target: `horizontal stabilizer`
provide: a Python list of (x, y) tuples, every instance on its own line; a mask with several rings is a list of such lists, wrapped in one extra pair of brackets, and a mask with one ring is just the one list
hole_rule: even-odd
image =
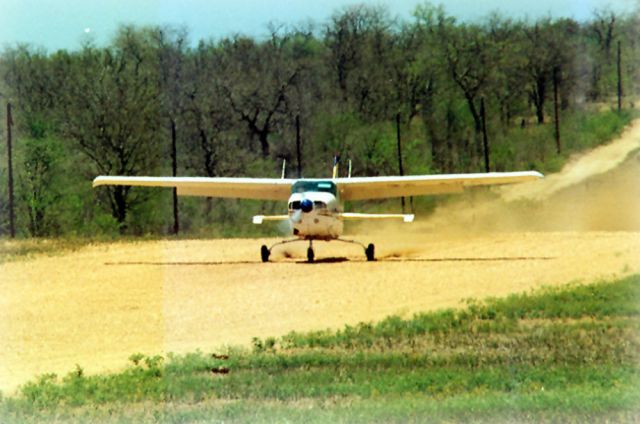
[(355, 213), (343, 213), (339, 215), (344, 219), (350, 220), (375, 219), (402, 219), (404, 223), (409, 223), (414, 221), (415, 214), (377, 214)]
[(290, 216), (286, 215), (274, 215), (270, 216), (260, 215), (256, 215), (255, 217), (254, 215), (252, 220), (253, 224), (258, 224), (258, 225), (263, 223), (263, 221), (281, 221), (288, 220)]

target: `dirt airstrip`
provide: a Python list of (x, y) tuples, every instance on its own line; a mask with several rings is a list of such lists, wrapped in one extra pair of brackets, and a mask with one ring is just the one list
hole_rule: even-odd
[(543, 286), (607, 279), (640, 272), (640, 122), (636, 121), (620, 140), (573, 161), (561, 174), (530, 185), (469, 194), (446, 202), (432, 214), (412, 224), (352, 227), (353, 238), (376, 244), (379, 261), (367, 263), (360, 247), (348, 245), (316, 243), (317, 264), (304, 263), (305, 245), (274, 250), (273, 263), (263, 264), (259, 261), (259, 245), (277, 240), (246, 239), (99, 244), (64, 254), (6, 262), (0, 265), (0, 390), (10, 391), (38, 374), (53, 372), (64, 375), (78, 364), (90, 373), (121, 368), (133, 352), (152, 354), (214, 349), (227, 344), (249, 344), (252, 337), (278, 336), (293, 330), (335, 328), (364, 321), (376, 321), (394, 313), (406, 317), (415, 312), (462, 305), (464, 299), (500, 296)]

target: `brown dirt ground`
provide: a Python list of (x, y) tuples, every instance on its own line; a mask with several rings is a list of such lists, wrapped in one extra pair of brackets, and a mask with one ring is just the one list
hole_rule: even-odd
[(259, 263), (259, 245), (277, 241), (257, 239), (162, 241), (88, 246), (76, 252), (9, 262), (0, 265), (0, 390), (10, 391), (38, 374), (53, 372), (64, 375), (78, 364), (91, 373), (124, 367), (130, 354), (138, 352), (149, 354), (210, 350), (229, 344), (249, 344), (252, 337), (278, 336), (293, 330), (335, 328), (364, 321), (376, 321), (394, 313), (406, 317), (416, 312), (463, 305), (463, 299), (505, 295), (544, 286), (613, 278), (640, 272), (640, 154), (640, 120), (613, 147), (598, 149), (572, 162), (562, 173), (572, 184), (555, 175), (532, 185), (475, 192), (448, 200), (430, 216), (411, 224), (360, 226), (353, 229), (355, 239), (376, 242), (378, 261), (367, 264), (359, 247), (334, 243), (316, 243), (317, 264), (304, 263), (304, 244), (274, 251), (274, 263)]

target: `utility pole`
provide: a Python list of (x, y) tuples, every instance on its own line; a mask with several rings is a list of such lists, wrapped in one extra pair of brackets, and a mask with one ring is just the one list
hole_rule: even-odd
[(297, 166), (297, 176), (298, 178), (302, 178), (302, 171), (301, 148), (300, 124), (299, 114), (298, 115), (297, 113), (295, 122), (296, 124), (296, 144)]
[[(172, 173), (175, 178), (177, 175), (177, 136), (176, 125), (175, 121), (172, 117), (170, 121), (171, 127), (171, 133), (172, 145), (171, 149), (172, 163)], [(174, 220), (173, 231), (174, 235), (178, 235), (179, 231), (179, 218), (178, 201), (177, 188), (173, 187), (173, 214)]]
[(9, 215), (10, 237), (15, 239), (15, 225), (14, 202), (14, 185), (13, 180), (12, 157), (12, 128), (13, 124), (11, 103), (7, 103), (7, 142), (8, 164), (8, 175)]
[[(401, 137), (400, 126), (401, 116), (399, 112), (396, 114), (397, 144), (398, 159), (399, 167), (399, 172), (400, 176), (404, 175), (403, 163), (402, 160), (401, 141)], [(401, 201), (402, 211), (403, 215), (405, 212), (405, 198), (401, 196)]]
[(560, 121), (559, 114), (559, 101), (558, 97), (559, 73), (559, 67), (557, 64), (553, 69), (553, 80), (554, 102), (554, 117), (555, 137), (557, 153), (560, 154), (561, 152), (560, 127), (559, 122)]
[(617, 46), (617, 102), (617, 109), (619, 113), (622, 109), (622, 98), (623, 92), (622, 81), (621, 58), (621, 43), (622, 42), (618, 41)]
[(489, 159), (490, 155), (489, 150), (489, 146), (486, 125), (486, 114), (484, 98), (482, 96), (481, 101), (481, 105), (480, 110), (482, 122), (483, 146), (484, 154), (485, 172), (490, 172), (490, 164)]

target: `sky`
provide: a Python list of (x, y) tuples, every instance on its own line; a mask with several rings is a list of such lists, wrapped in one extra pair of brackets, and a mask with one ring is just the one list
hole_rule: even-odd
[[(258, 37), (267, 35), (269, 22), (296, 25), (311, 21), (322, 24), (335, 12), (349, 5), (362, 3), (386, 6), (393, 16), (409, 20), (412, 12), (421, 0), (183, 0), (0, 0), (0, 47), (12, 46), (18, 43), (26, 43), (53, 51), (60, 49), (76, 50), (89, 39), (100, 45), (107, 44), (121, 24), (153, 25), (168, 25), (188, 28), (192, 43), (202, 39), (216, 39), (235, 34), (241, 34)], [(580, 20), (588, 19), (594, 10), (607, 6), (619, 13), (627, 13), (640, 5), (640, 0), (451, 0), (441, 1), (437, 0), (430, 3), (445, 4), (446, 12), (462, 20), (479, 20), (496, 10), (512, 18), (570, 17)]]

